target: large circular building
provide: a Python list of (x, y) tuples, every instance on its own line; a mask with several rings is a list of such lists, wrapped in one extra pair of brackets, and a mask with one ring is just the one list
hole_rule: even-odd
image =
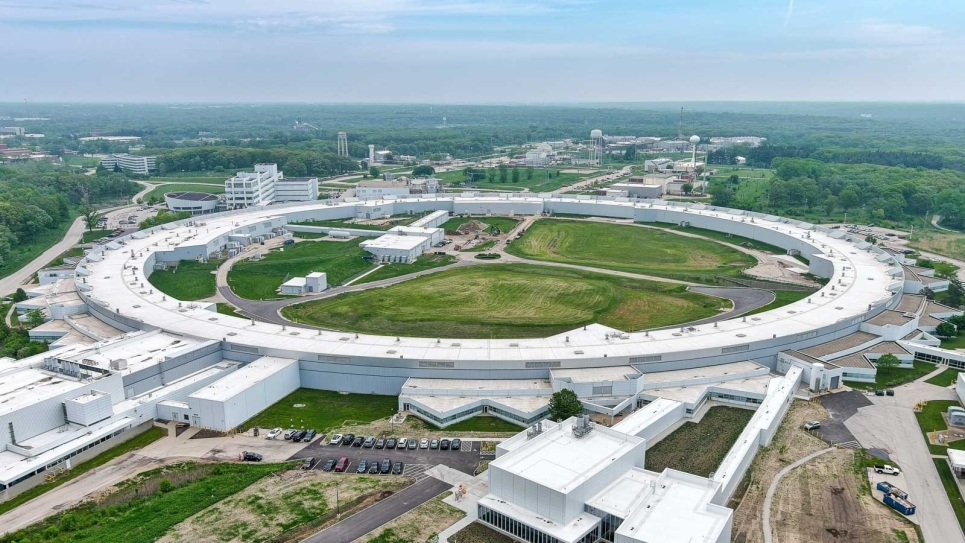
[(207, 214), (215, 212), (221, 199), (217, 195), (208, 193), (192, 191), (175, 191), (164, 194), (165, 202), (169, 210), (173, 212), (178, 212), (187, 211), (195, 215)]

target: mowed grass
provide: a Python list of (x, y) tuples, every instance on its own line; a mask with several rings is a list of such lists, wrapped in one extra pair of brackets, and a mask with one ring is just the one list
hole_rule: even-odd
[(179, 261), (178, 266), (163, 270), (153, 271), (149, 278), (149, 282), (161, 292), (178, 300), (187, 301), (194, 301), (214, 296), (217, 292), (215, 271), (220, 264), (221, 260), (212, 260), (202, 263), (190, 260)]
[(964, 500), (958, 484), (946, 458), (933, 458), (934, 463), (939, 474), (943, 486), (953, 510), (962, 530), (965, 530), (965, 500)]
[(660, 228), (684, 232), (708, 238), (713, 240), (740, 246), (747, 248), (769, 253), (782, 255), (786, 254), (786, 250), (770, 244), (749, 238), (701, 228), (691, 227), (685, 227), (662, 223), (651, 223)]
[(737, 276), (742, 269), (756, 265), (756, 261), (753, 257), (711, 241), (690, 238), (663, 231), (629, 225), (621, 225), (583, 221), (546, 219), (536, 221), (524, 235), (506, 248), (506, 252), (524, 258), (582, 265), (682, 280), (699, 281), (718, 276)]
[(440, 226), (448, 234), (457, 234), (458, 228), (464, 224), (471, 221), (476, 221), (487, 225), (487, 231), (494, 226), (504, 233), (509, 232), (519, 223), (520, 219), (505, 217), (493, 217), (479, 216), (477, 217), (459, 217), (451, 218)]
[(669, 468), (705, 477), (716, 470), (753, 415), (754, 411), (733, 407), (716, 406), (709, 409), (699, 423), (688, 422), (647, 450), (645, 465), (647, 470), (662, 472), (665, 468)]
[(336, 392), (303, 388), (299, 388), (245, 423), (245, 427), (280, 428), (313, 428), (321, 432), (335, 431), (347, 424), (362, 424), (391, 417), (399, 405), (397, 396), (354, 394), (343, 394)]
[(946, 455), (949, 447), (953, 449), (961, 450), (965, 450), (965, 440), (959, 440), (951, 442), (946, 445), (933, 444), (929, 442), (927, 434), (931, 432), (944, 431), (949, 429), (943, 415), (949, 407), (956, 406), (961, 407), (961, 403), (956, 400), (929, 400), (921, 412), (915, 412), (916, 418), (922, 432), (923, 438), (932, 454), (941, 455)]
[(867, 390), (874, 389), (892, 388), (915, 380), (929, 374), (938, 367), (934, 364), (922, 361), (914, 360), (912, 368), (901, 368), (897, 367), (883, 368), (877, 368), (875, 383), (854, 382), (844, 379), (845, 383), (851, 388)]
[(85, 230), (82, 236), (81, 243), (89, 243), (108, 235), (112, 233), (113, 231), (109, 229), (95, 229), (93, 230)]
[(523, 427), (493, 416), (485, 416), (479, 415), (472, 418), (447, 426), (443, 431), (452, 433), (463, 432), (518, 433), (523, 429)]
[(247, 261), (235, 263), (228, 275), (228, 284), (239, 297), (254, 300), (276, 298), (280, 295), (276, 291), (287, 278), (303, 276), (314, 271), (327, 273), (328, 286), (337, 286), (352, 277), (370, 268), (371, 264), (363, 258), (368, 253), (358, 246), (364, 238), (350, 241), (302, 241), (277, 251), (271, 251), (260, 261)]
[(388, 335), (427, 337), (486, 338), (498, 337), (509, 338), (544, 337), (596, 322), (626, 331), (684, 323), (716, 314), (727, 301), (686, 291), (684, 286), (640, 280), (578, 270), (518, 264), (492, 264), (457, 268), (428, 275), (385, 288), (346, 294), (287, 307), (283, 311), (284, 316), (293, 321), (341, 330)]
[(174, 183), (170, 184), (159, 185), (142, 197), (145, 202), (154, 198), (163, 200), (164, 194), (168, 192), (185, 191), (189, 191), (216, 194), (224, 194), (224, 185), (211, 185), (188, 183)]
[(957, 377), (961, 370), (950, 368), (927, 380), (925, 382), (938, 386), (947, 387), (951, 385), (957, 381)]
[(382, 280), (420, 272), (448, 265), (455, 263), (457, 259), (451, 255), (436, 255), (428, 253), (421, 256), (413, 263), (391, 263), (385, 264), (377, 270), (357, 280), (352, 284), (360, 284)]

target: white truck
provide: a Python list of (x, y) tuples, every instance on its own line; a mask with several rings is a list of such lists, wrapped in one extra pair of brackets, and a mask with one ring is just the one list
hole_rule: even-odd
[(875, 465), (873, 469), (876, 472), (880, 474), (892, 475), (896, 475), (900, 474), (900, 470), (897, 468), (890, 465)]

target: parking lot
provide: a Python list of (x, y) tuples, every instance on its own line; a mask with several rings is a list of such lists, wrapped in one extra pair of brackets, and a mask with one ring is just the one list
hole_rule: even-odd
[(462, 440), (461, 450), (405, 449), (384, 449), (357, 447), (346, 445), (330, 445), (331, 434), (323, 439), (318, 439), (291, 456), (292, 459), (316, 458), (311, 469), (321, 469), (329, 458), (337, 461), (340, 457), (345, 457), (350, 461), (345, 474), (355, 474), (360, 460), (381, 462), (384, 458), (389, 458), (393, 464), (400, 461), (406, 465), (403, 474), (421, 479), (425, 470), (440, 464), (472, 475), (480, 460), (480, 442)]

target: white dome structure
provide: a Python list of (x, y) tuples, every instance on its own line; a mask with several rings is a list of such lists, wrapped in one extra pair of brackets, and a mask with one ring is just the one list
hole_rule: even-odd
[(592, 139), (596, 139), (604, 137), (603, 136), (602, 131), (598, 129), (594, 129), (593, 131), (592, 129), (590, 136)]
[(553, 152), (552, 146), (549, 144), (544, 142), (537, 145), (536, 150), (538, 153), (552, 154)]
[(690, 143), (695, 145), (699, 143), (700, 141), (700, 137), (696, 135), (692, 135), (689, 139)]

